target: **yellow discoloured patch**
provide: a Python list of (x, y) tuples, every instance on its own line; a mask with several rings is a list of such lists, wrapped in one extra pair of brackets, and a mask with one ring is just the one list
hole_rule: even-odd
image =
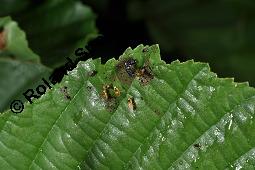
[(121, 92), (118, 88), (114, 86), (114, 92), (116, 97), (119, 97), (121, 94)]
[(132, 113), (135, 109), (136, 111), (136, 104), (133, 97), (129, 97), (128, 100), (128, 108)]

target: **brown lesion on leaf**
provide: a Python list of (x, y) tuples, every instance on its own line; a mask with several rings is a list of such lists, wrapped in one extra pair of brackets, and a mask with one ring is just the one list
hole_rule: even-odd
[(5, 32), (2, 30), (0, 30), (0, 50), (5, 48), (6, 44), (5, 39)]
[(101, 96), (104, 101), (106, 105), (107, 110), (111, 112), (114, 112), (112, 111), (116, 110), (117, 106), (118, 106), (118, 102), (117, 98), (121, 96), (121, 91), (118, 87), (114, 86), (112, 85), (114, 84), (105, 84), (107, 85), (103, 85), (103, 89), (101, 93)]
[(137, 106), (135, 101), (134, 98), (135, 97), (129, 97), (128, 100), (128, 108), (132, 113), (135, 109), (136, 111)]
[(144, 66), (138, 69), (137, 68), (136, 75), (141, 85), (148, 85), (150, 81), (154, 78), (154, 76), (152, 72), (152, 70), (149, 65), (150, 65), (148, 61), (146, 62), (145, 62)]
[(137, 61), (134, 59), (130, 57), (126, 59), (122, 59), (116, 66), (116, 68), (117, 78), (124, 84), (131, 85), (132, 81), (136, 78), (138, 79), (141, 85), (148, 85), (150, 81), (154, 78), (151, 67), (150, 66), (150, 62), (147, 60), (142, 67), (137, 67)]
[(112, 112), (114, 112), (117, 108), (118, 104), (118, 100), (114, 97), (113, 98), (109, 98), (109, 99), (105, 101), (106, 105), (106, 107), (107, 111)]
[(116, 69), (117, 77), (120, 81), (120, 82), (124, 84), (131, 85), (131, 84), (135, 77), (136, 67), (136, 60), (135, 60), (130, 57), (126, 59), (122, 59), (116, 66)]
[(118, 97), (122, 94), (121, 93), (120, 89), (115, 86), (114, 87), (114, 93), (116, 97)]
[(113, 89), (113, 85), (111, 84), (107, 85), (105, 85), (103, 86), (103, 90), (101, 94), (102, 98), (107, 101), (108, 100), (113, 97), (110, 92), (111, 89)]

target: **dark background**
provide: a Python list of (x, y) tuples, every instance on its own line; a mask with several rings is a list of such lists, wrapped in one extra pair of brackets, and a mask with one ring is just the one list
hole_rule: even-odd
[[(99, 5), (93, 1), (89, 1), (83, 0), (83, 3), (91, 6), (97, 15), (97, 21), (96, 25), (103, 37), (93, 42), (93, 47), (99, 50), (95, 50), (96, 56), (104, 56), (103, 61), (105, 62), (112, 57), (118, 58), (128, 46), (134, 48), (141, 44), (147, 45), (151, 45), (159, 42), (152, 41), (144, 20), (136, 21), (130, 20), (128, 16), (128, 1), (118, 0), (120, 1), (112, 0), (106, 1)], [(163, 49), (161, 52), (163, 59), (169, 62), (178, 59), (184, 62), (187, 58), (183, 55), (178, 50), (174, 50), (170, 52), (168, 52)], [(171, 56), (171, 60), (169, 57), (166, 56)]]
[(181, 1), (173, 0), (130, 0), (126, 1), (106, 0), (101, 1), (83, 0), (83, 3), (90, 5), (97, 15), (97, 26), (99, 30), (104, 36), (104, 42), (98, 44), (98, 56), (119, 56), (126, 48), (130, 46), (134, 48), (139, 44), (152, 44), (156, 43), (160, 45), (162, 58), (169, 63), (174, 60), (178, 59), (184, 61), (191, 59), (209, 63), (213, 71), (217, 73), (220, 77), (234, 77), (236, 82), (241, 82), (248, 81), (253, 87), (255, 84), (255, 46), (253, 41), (255, 38), (255, 1), (249, 0), (225, 0), (221, 1), (217, 0), (213, 1), (209, 0), (185, 0)]

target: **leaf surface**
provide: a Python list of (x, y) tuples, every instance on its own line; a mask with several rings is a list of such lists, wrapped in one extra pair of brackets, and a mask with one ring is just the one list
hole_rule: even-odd
[[(150, 47), (141, 45), (133, 50), (129, 47), (118, 61), (113, 59), (102, 65), (99, 59), (83, 61), (58, 84), (39, 99), (35, 100), (33, 104), (26, 104), (25, 109), (21, 114), (14, 115), (9, 111), (2, 114), (0, 121), (0, 169), (141, 169), (206, 169), (230, 169), (241, 167), (248, 169), (255, 166), (255, 125), (254, 121), (255, 103), (255, 90), (244, 83), (234, 83), (232, 79), (221, 79), (211, 72), (207, 64), (190, 61), (182, 63), (178, 61), (167, 64), (160, 60), (159, 47), (155, 45)], [(123, 67), (118, 67), (132, 57), (137, 61), (138, 71), (135, 78), (130, 77)], [(120, 96), (114, 98), (115, 93), (108, 93), (108, 99), (102, 94), (104, 85), (111, 83), (121, 91)], [(146, 77), (146, 72), (141, 70), (150, 67), (153, 78)], [(135, 99), (130, 103), (130, 98)]]

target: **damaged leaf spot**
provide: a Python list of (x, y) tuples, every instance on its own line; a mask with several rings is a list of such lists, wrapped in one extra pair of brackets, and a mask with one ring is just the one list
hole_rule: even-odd
[(154, 75), (152, 73), (152, 71), (149, 65), (149, 61), (146, 61), (142, 67), (138, 68), (137, 67), (137, 62), (136, 60), (131, 58), (127, 58), (119, 62), (116, 66), (116, 70), (118, 79), (124, 84), (131, 85), (131, 84), (135, 77), (136, 78), (137, 78), (142, 86), (147, 85), (154, 77)]
[(114, 92), (116, 97), (118, 97), (122, 94), (121, 93), (119, 89), (120, 88), (118, 88), (114, 86)]
[(136, 105), (135, 101), (133, 97), (129, 97), (128, 100), (128, 108), (132, 113), (135, 109), (136, 111)]
[(200, 149), (201, 147), (202, 146), (198, 143), (197, 143), (193, 145), (194, 147)]
[(69, 94), (68, 95), (67, 87), (65, 86), (60, 89), (60, 90), (64, 95), (66, 99), (71, 100), (71, 98)]
[(113, 89), (113, 85), (111, 84), (109, 85), (105, 85), (103, 86), (103, 90), (101, 95), (104, 100), (107, 100), (111, 98), (112, 96), (110, 94), (110, 89)]
[(104, 85), (103, 87), (103, 91), (101, 97), (102, 95), (103, 99), (108, 100), (110, 98), (119, 97), (121, 95), (121, 91), (117, 87), (112, 85), (113, 84), (108, 84), (110, 85)]
[(148, 61), (142, 68), (137, 70), (136, 75), (141, 85), (147, 85), (154, 77), (152, 73), (151, 68), (149, 66)]
[(112, 98), (108, 98), (110, 99), (106, 100), (106, 107), (109, 112), (113, 112), (117, 109), (118, 103), (117, 99), (114, 97)]
[(103, 86), (103, 90), (101, 94), (101, 96), (104, 100), (106, 104), (107, 110), (109, 110), (111, 112), (115, 110), (118, 104), (117, 97), (119, 97), (121, 94), (120, 89), (115, 86), (114, 86), (111, 84), (107, 85), (105, 85)]
[(116, 65), (116, 69), (117, 77), (121, 82), (121, 83), (129, 85), (131, 85), (131, 84), (135, 77), (136, 67), (135, 69), (136, 65), (136, 61), (134, 59), (130, 58), (129, 59), (125, 59), (121, 61)]
[(130, 77), (134, 77), (135, 76), (136, 68), (136, 60), (135, 60), (131, 58), (127, 59), (124, 63), (126, 72), (127, 72)]
[(4, 32), (2, 32), (4, 31), (0, 32), (0, 49), (4, 49), (6, 44), (4, 43), (6, 43), (4, 37)]

